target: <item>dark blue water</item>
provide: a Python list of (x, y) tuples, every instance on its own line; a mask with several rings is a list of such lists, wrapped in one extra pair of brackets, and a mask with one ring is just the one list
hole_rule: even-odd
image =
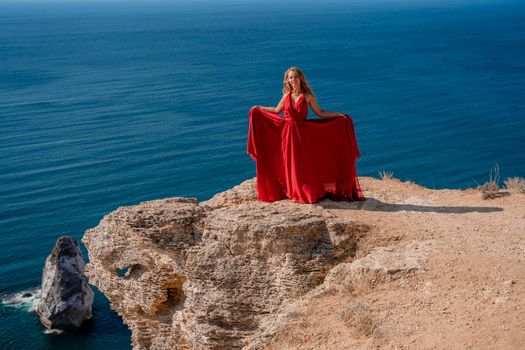
[(13, 308), (13, 295), (38, 287), (44, 260), (58, 236), (68, 234), (80, 239), (86, 229), (95, 226), (105, 214), (120, 206), (163, 197), (190, 196), (203, 200), (255, 175), (255, 165), (246, 154), (247, 112), (252, 105), (275, 105), (280, 99), (283, 72), (292, 64), (304, 70), (323, 109), (352, 114), (362, 155), (358, 163), (358, 174), (378, 177), (378, 170), (390, 170), (399, 178), (435, 188), (467, 188), (487, 180), (489, 169), (498, 162), (502, 178), (525, 175), (525, 5), (510, 1), (460, 2), (363, 2), (318, 4), (296, 1), (285, 4), (233, 3), (213, 1), (193, 4), (114, 5), (0, 5), (0, 297), (9, 304), (0, 306), (0, 349), (130, 349), (130, 333), (98, 292), (92, 329), (80, 334), (46, 335), (25, 302)]

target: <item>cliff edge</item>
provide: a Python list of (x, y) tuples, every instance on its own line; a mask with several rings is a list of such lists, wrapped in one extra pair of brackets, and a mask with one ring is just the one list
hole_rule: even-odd
[(392, 348), (433, 349), (473, 348), (518, 349), (525, 341), (525, 194), (507, 192), (492, 201), (482, 200), (479, 191), (432, 190), (393, 179), (360, 178), (367, 202), (334, 202), (327, 200), (311, 205), (283, 201), (272, 203), (257, 203), (254, 180), (249, 180), (203, 203), (186, 197), (145, 202), (136, 206), (122, 207), (104, 217), (98, 226), (85, 232), (83, 240), (90, 254), (85, 274), (106, 296), (131, 330), (133, 349), (347, 349)]

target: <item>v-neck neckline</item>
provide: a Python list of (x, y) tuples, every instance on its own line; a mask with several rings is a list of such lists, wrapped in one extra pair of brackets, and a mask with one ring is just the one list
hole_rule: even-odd
[(296, 105), (297, 107), (297, 104), (302, 97), (304, 97), (304, 93), (301, 93), (297, 100), (294, 100), (292, 93), (290, 91), (290, 97), (293, 103), (294, 108)]

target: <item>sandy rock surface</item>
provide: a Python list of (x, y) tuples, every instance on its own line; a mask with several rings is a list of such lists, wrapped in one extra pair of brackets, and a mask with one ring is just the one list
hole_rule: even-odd
[(279, 325), (270, 342), (256, 348), (273, 349), (523, 349), (525, 342), (525, 194), (504, 190), (500, 197), (492, 200), (482, 200), (478, 190), (432, 190), (394, 179), (384, 180), (362, 178), (361, 183), (368, 200), (364, 203), (350, 203), (323, 201), (320, 205), (337, 216), (371, 224), (373, 229), (360, 241), (355, 260), (348, 264), (341, 264), (333, 269), (320, 287), (301, 299)]
[(257, 203), (254, 181), (249, 180), (205, 202), (179, 198), (147, 202), (131, 207), (123, 207), (105, 217), (97, 227), (87, 231), (83, 239), (91, 258), (86, 270), (90, 279), (107, 297), (132, 331), (134, 349), (521, 349), (525, 341), (525, 194), (508, 192), (493, 200), (482, 200), (478, 190), (432, 190), (393, 179), (360, 178), (367, 202), (335, 202), (327, 200), (313, 205), (282, 201), (274, 203)]

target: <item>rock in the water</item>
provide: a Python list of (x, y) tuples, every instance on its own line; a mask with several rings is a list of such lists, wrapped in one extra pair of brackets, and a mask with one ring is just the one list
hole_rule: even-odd
[(92, 316), (93, 292), (89, 286), (84, 275), (84, 269), (85, 265), (79, 243), (70, 237), (64, 236), (58, 239), (56, 244), (51, 253), (46, 260), (42, 278), (41, 298), (37, 308), (37, 312), (43, 325), (49, 329), (76, 330), (83, 327)]

